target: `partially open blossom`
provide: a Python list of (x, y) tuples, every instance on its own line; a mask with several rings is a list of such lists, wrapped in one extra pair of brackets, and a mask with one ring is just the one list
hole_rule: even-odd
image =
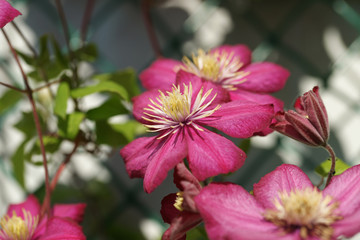
[(296, 166), (284, 164), (262, 178), (254, 187), (252, 195), (240, 186), (231, 183), (219, 184), (211, 184), (203, 189), (195, 198), (196, 205), (205, 223), (205, 228), (210, 239), (235, 239), (290, 239), (314, 239), (325, 240), (336, 239), (340, 236), (349, 237), (360, 231), (360, 177), (360, 165), (350, 168), (340, 175), (334, 176), (330, 184), (322, 191), (317, 189), (302, 170)]
[(37, 199), (32, 195), (30, 195), (25, 202), (18, 204), (13, 204), (9, 206), (7, 213), (0, 221), (0, 240), (43, 240), (66, 239), (82, 240), (86, 239), (79, 224), (82, 220), (85, 208), (85, 204), (57, 204), (51, 211), (51, 216), (48, 220), (47, 215), (40, 219), (40, 205)]
[(191, 173), (186, 167), (184, 163), (180, 163), (175, 167), (174, 174), (174, 182), (180, 191), (176, 194), (174, 193), (170, 194), (163, 198), (162, 203), (161, 212), (164, 222), (169, 223), (170, 227), (166, 230), (162, 237), (163, 240), (175, 240), (186, 239), (186, 232), (197, 225), (203, 221), (195, 205), (194, 198), (200, 191), (202, 187), (199, 182)]
[(147, 126), (150, 132), (155, 132), (159, 134), (152, 137), (142, 137), (135, 140), (123, 148), (120, 153), (125, 162), (127, 171), (130, 176), (144, 178), (144, 190), (149, 193), (154, 190), (166, 177), (168, 171), (173, 168), (187, 156), (190, 169), (194, 176), (201, 181), (209, 177), (234, 171), (241, 167), (246, 156), (244, 152), (231, 141), (220, 135), (214, 133), (203, 127), (205, 125), (216, 128), (233, 137), (246, 138), (269, 126), (273, 115), (273, 106), (269, 104), (265, 105), (260, 105), (253, 102), (241, 101), (235, 101), (224, 103), (220, 100), (225, 96), (222, 88), (217, 87), (210, 83), (203, 84), (200, 78), (184, 71), (180, 71), (177, 76), (177, 81), (172, 90), (164, 92), (156, 90), (148, 91), (134, 98), (133, 113), (136, 118)]
[[(143, 86), (148, 89), (171, 89), (172, 85), (176, 82), (176, 73), (180, 70), (195, 74), (204, 81), (210, 82), (223, 88), (230, 94), (230, 100), (243, 100), (252, 101), (261, 104), (273, 104), (275, 112), (279, 111), (283, 109), (283, 102), (269, 94), (281, 90), (284, 86), (289, 75), (288, 71), (282, 67), (273, 63), (267, 62), (251, 63), (251, 52), (247, 46), (243, 45), (224, 45), (207, 52), (200, 49), (196, 54), (194, 53), (191, 58), (184, 57), (182, 62), (170, 59), (158, 59), (148, 68), (143, 71), (139, 76)], [(267, 131), (262, 134), (268, 134), (271, 131)]]
[(329, 123), (326, 109), (320, 96), (318, 87), (314, 87), (311, 91), (307, 92), (302, 96), (297, 99), (294, 106), (296, 111), (290, 110), (286, 112), (278, 112), (275, 117), (277, 122), (271, 125), (271, 128), (283, 134), (301, 142), (313, 146), (326, 146), (329, 135)]
[(6, 0), (0, 0), (0, 28), (3, 28), (6, 24), (10, 22), (16, 17), (19, 15), (21, 15), (21, 13), (10, 5), (10, 3)]

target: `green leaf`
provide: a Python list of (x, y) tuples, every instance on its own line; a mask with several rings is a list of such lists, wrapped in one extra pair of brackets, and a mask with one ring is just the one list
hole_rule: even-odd
[(9, 90), (4, 93), (0, 99), (0, 115), (1, 115), (6, 111), (12, 107), (14, 105), (22, 98), (23, 94), (17, 91), (13, 90)]
[(90, 43), (80, 48), (74, 52), (74, 54), (78, 59), (83, 61), (92, 62), (96, 60), (98, 56), (98, 53), (96, 45), (94, 43)]
[(64, 68), (68, 68), (68, 60), (64, 55), (61, 50), (59, 45), (55, 38), (52, 36), (51, 35), (50, 40), (51, 44), (54, 51), (55, 57), (57, 63)]
[(75, 112), (68, 115), (67, 114), (66, 120), (59, 119), (59, 125), (58, 123), (59, 131), (59, 135), (66, 138), (73, 139), (77, 136), (78, 133), (80, 128), (80, 124), (84, 118), (85, 116), (85, 114), (81, 112)]
[(125, 114), (129, 112), (128, 111), (123, 105), (118, 97), (111, 97), (100, 106), (96, 108), (89, 110), (86, 114), (87, 118), (91, 120), (97, 121), (100, 120), (105, 120), (113, 116), (121, 114)]
[(24, 141), (17, 149), (13, 155), (11, 159), (13, 167), (14, 174), (15, 178), (23, 189), (25, 189), (25, 179), (24, 181), (25, 165), (24, 161), (25, 159), (24, 155), (26, 141)]
[(128, 99), (128, 95), (125, 89), (121, 86), (120, 85), (113, 82), (107, 81), (103, 81), (105, 82), (99, 82), (98, 84), (81, 88), (75, 89), (71, 91), (71, 96), (75, 98), (78, 98), (86, 96), (94, 93), (106, 91), (116, 93), (120, 95), (123, 99)]
[(207, 240), (208, 238), (205, 229), (203, 225), (200, 225), (196, 227), (189, 230), (186, 234), (186, 239), (189, 240)]
[(97, 143), (100, 144), (106, 144), (115, 147), (127, 144), (133, 140), (139, 127), (139, 124), (141, 128), (141, 124), (135, 121), (130, 121), (123, 124), (110, 124), (106, 121), (97, 121), (96, 123), (96, 127)]
[[(322, 162), (317, 168), (316, 166), (315, 172), (322, 176), (323, 177), (327, 177), (329, 172), (330, 172), (331, 166), (331, 160), (330, 158)], [(335, 171), (335, 175), (338, 175), (342, 173), (347, 169), (351, 167), (339, 158), (336, 158)]]
[(68, 83), (64, 82), (61, 82), (58, 88), (55, 101), (54, 113), (58, 116), (64, 119), (66, 118), (67, 102), (70, 95), (70, 89)]
[(50, 58), (48, 46), (48, 35), (44, 35), (40, 37), (39, 41), (39, 45), (40, 51), (39, 49), (38, 65), (42, 65), (47, 64), (50, 60)]
[(113, 73), (108, 73), (96, 75), (93, 77), (101, 81), (111, 81), (121, 85), (122, 86), (126, 89), (128, 93), (130, 98), (140, 94), (140, 90), (139, 85), (138, 85), (135, 71), (131, 68), (126, 69), (122, 71), (118, 71)]
[(28, 65), (32, 66), (36, 66), (37, 64), (37, 63), (35, 59), (32, 55), (26, 54), (18, 50), (16, 50), (16, 51), (19, 57), (20, 56)]
[[(24, 133), (25, 137), (25, 139), (30, 139), (34, 136), (37, 135), (35, 124), (32, 112), (24, 112), (23, 111), (22, 116), (20, 119), (14, 126), (15, 127), (19, 130)], [(41, 123), (42, 125), (42, 122)]]

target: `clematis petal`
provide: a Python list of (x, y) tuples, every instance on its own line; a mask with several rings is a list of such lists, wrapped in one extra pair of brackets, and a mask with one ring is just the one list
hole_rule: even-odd
[(39, 239), (40, 240), (62, 240), (66, 239), (77, 240), (85, 240), (86, 238), (82, 231), (82, 227), (73, 221), (58, 217), (54, 217), (50, 219), (49, 219), (46, 231)]
[(79, 223), (83, 220), (84, 211), (85, 211), (86, 204), (80, 203), (78, 204), (58, 204), (54, 205), (53, 210), (53, 215), (58, 217), (62, 217), (71, 219), (76, 222)]
[(265, 209), (273, 207), (273, 200), (278, 197), (278, 193), (284, 191), (289, 192), (295, 189), (303, 189), (309, 187), (314, 187), (307, 175), (298, 167), (294, 165), (286, 164), (282, 164), (273, 171), (269, 173), (262, 177), (260, 181), (254, 185), (253, 189), (254, 195), (258, 202), (262, 204)]
[(248, 102), (240, 100), (226, 103), (221, 105), (220, 109), (217, 110), (211, 115), (196, 122), (216, 128), (233, 137), (243, 138), (247, 138), (252, 136), (255, 132), (259, 132), (263, 130), (269, 126), (274, 115), (273, 107), (271, 104), (265, 105), (260, 105), (253, 102)]
[(190, 183), (200, 190), (201, 188), (201, 186), (198, 180), (187, 168), (184, 163), (185, 162), (179, 162), (181, 163), (177, 164), (174, 170), (174, 182), (177, 187), (180, 191), (184, 191), (184, 187), (181, 183), (186, 181)]
[(231, 99), (230, 98), (228, 91), (223, 88), (219, 85), (212, 83), (214, 82), (208, 81), (204, 81), (199, 77), (191, 73), (186, 72), (182, 70), (181, 70), (177, 73), (176, 78), (176, 85), (178, 85), (183, 86), (184, 84), (188, 86), (191, 83), (193, 91), (192, 94), (192, 102), (194, 102), (200, 90), (203, 89), (203, 93), (204, 95), (207, 91), (211, 90), (211, 94), (209, 95), (204, 103), (205, 104), (211, 100), (214, 96), (216, 93), (216, 97), (213, 101), (210, 106), (215, 105), (217, 105), (221, 103), (227, 102)]
[(232, 91), (231, 90), (230, 95), (231, 101), (240, 100), (255, 102), (259, 104), (273, 104), (275, 113), (283, 110), (284, 102), (279, 99), (267, 94), (257, 93), (246, 91), (239, 89), (238, 90)]
[(323, 191), (324, 194), (327, 194), (335, 198), (340, 204), (338, 210), (340, 211), (341, 215), (347, 217), (352, 215), (360, 210), (360, 197), (359, 199), (360, 191), (359, 187), (360, 183), (360, 165), (356, 165), (348, 169), (341, 174), (333, 177), (331, 180), (331, 182)]
[(146, 160), (148, 163), (145, 174), (144, 179), (144, 190), (148, 193), (150, 193), (166, 178), (168, 171), (172, 169), (180, 162), (185, 158), (187, 154), (187, 150), (186, 141), (183, 135), (183, 131), (181, 130), (176, 133), (168, 136), (160, 140), (157, 140), (156, 147), (151, 151), (151, 154), (145, 153), (148, 159)]
[(214, 49), (210, 51), (212, 52), (219, 51), (220, 55), (222, 52), (233, 53), (234, 55), (234, 57), (238, 57), (243, 64), (243, 67), (246, 66), (251, 63), (251, 51), (246, 45), (242, 45), (241, 44), (237, 45), (233, 45), (235, 46), (227, 45), (223, 45)]
[(145, 92), (133, 98), (132, 97), (133, 107), (133, 114), (136, 120), (142, 123), (146, 123), (146, 121), (141, 117), (146, 116), (142, 113), (144, 113), (144, 108), (148, 108), (148, 105), (151, 104), (150, 100), (148, 99), (151, 99), (157, 103), (156, 98), (160, 97), (159, 96), (159, 90), (155, 89), (153, 89)]
[(168, 194), (162, 201), (161, 214), (163, 218), (164, 222), (171, 224), (171, 226), (167, 229), (163, 235), (162, 240), (186, 240), (186, 232), (194, 227), (199, 224), (202, 220), (201, 216), (197, 213), (193, 213), (185, 211), (180, 211), (176, 209), (173, 205), (175, 202), (176, 194)]
[(264, 62), (260, 63), (254, 63), (241, 70), (250, 73), (245, 77), (246, 81), (236, 86), (237, 88), (253, 92), (264, 93), (268, 93), (275, 92), (281, 90), (284, 86), (290, 74), (289, 71), (279, 65), (268, 62)]
[(33, 217), (38, 216), (40, 213), (40, 205), (37, 199), (34, 195), (29, 195), (26, 200), (22, 203), (16, 204), (12, 204), (8, 207), (7, 214), (10, 216), (12, 216), (14, 211), (15, 211), (16, 215), (19, 216), (24, 219), (23, 209), (30, 212)]
[(242, 239), (281, 239), (281, 237), (276, 230), (277, 228), (274, 224), (264, 221), (263, 215), (264, 209), (258, 204), (253, 196), (240, 186), (230, 183), (212, 183), (204, 188), (195, 198), (196, 205), (205, 223), (206, 231), (210, 239), (227, 239), (231, 240)]
[(13, 19), (21, 14), (17, 9), (13, 8), (9, 2), (5, 0), (0, 0), (0, 28), (2, 28), (8, 23), (12, 21)]
[(349, 238), (356, 234), (360, 232), (360, 208), (359, 208), (350, 215), (341, 220), (335, 222), (332, 226), (334, 230), (334, 239), (338, 239), (339, 236), (341, 236)]
[[(201, 131), (192, 127), (186, 127), (186, 136), (188, 147), (188, 160), (190, 169), (194, 176), (201, 181), (209, 177), (215, 176), (219, 174), (226, 174), (230, 172), (233, 172), (242, 166), (247, 155), (231, 141), (222, 136), (203, 128)], [(201, 128), (198, 125), (197, 128)]]
[(143, 178), (145, 175), (146, 169), (149, 164), (151, 160), (151, 156), (153, 156), (162, 146), (163, 142), (159, 140), (154, 137), (143, 137), (136, 139), (127, 145), (120, 151), (120, 155), (121, 155), (124, 161), (127, 172), (131, 178)]
[(164, 90), (170, 89), (175, 82), (176, 77), (176, 73), (179, 69), (182, 64), (180, 61), (169, 59), (158, 59), (152, 63), (150, 67), (141, 72), (139, 76), (141, 82), (143, 86), (147, 89), (166, 89)]

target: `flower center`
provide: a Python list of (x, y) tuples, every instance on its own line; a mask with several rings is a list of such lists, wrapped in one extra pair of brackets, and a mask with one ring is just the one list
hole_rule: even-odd
[(332, 223), (342, 218), (341, 216), (337, 214), (335, 210), (339, 207), (339, 203), (332, 200), (332, 197), (328, 196), (323, 197), (322, 193), (315, 188), (307, 188), (303, 190), (296, 190), (289, 193), (285, 192), (279, 193), (279, 197), (274, 200), (275, 209), (267, 209), (264, 214), (265, 219), (273, 223), (283, 230), (286, 233), (290, 233), (299, 230), (301, 239), (306, 239), (310, 236), (325, 240), (331, 239), (333, 232)]
[(206, 53), (203, 49), (198, 49), (197, 57), (193, 52), (192, 56), (192, 60), (191, 60), (185, 56), (183, 59), (184, 66), (180, 66), (182, 70), (192, 73), (206, 80), (221, 84), (223, 88), (230, 90), (236, 90), (236, 85), (237, 85), (247, 80), (244, 77), (250, 73), (248, 72), (239, 71), (243, 64), (238, 56), (234, 56), (234, 52), (229, 53), (224, 51), (221, 53), (218, 51)]
[(209, 116), (219, 109), (221, 105), (217, 105), (215, 108), (208, 110), (210, 105), (216, 97), (216, 93), (211, 100), (206, 102), (207, 97), (212, 93), (212, 89), (209, 90), (203, 95), (203, 87), (198, 93), (195, 100), (192, 99), (193, 92), (191, 82), (188, 87), (185, 83), (183, 91), (181, 91), (180, 86), (173, 85), (172, 92), (166, 92), (166, 94), (159, 90), (160, 96), (155, 99), (157, 100), (149, 99), (152, 104), (148, 104), (148, 108), (144, 108), (144, 114), (143, 118), (151, 123), (144, 126), (148, 127), (150, 132), (157, 132), (165, 130), (170, 130), (158, 137), (159, 139), (164, 137), (171, 133), (176, 133), (182, 126), (193, 124), (194, 127), (201, 131), (203, 130), (193, 123), (193, 121)]
[(31, 238), (34, 233), (38, 223), (38, 216), (33, 217), (30, 212), (25, 210), (26, 209), (22, 209), (24, 215), (24, 219), (18, 216), (17, 215), (15, 211), (13, 211), (13, 213), (11, 217), (9, 215), (5, 215), (0, 221), (1, 230), (0, 231), (0, 237), (1, 239), (12, 240), (30, 240)]
[(183, 211), (183, 209), (182, 205), (184, 201), (183, 194), (183, 192), (177, 192), (176, 195), (175, 203), (173, 204), (176, 209), (180, 211)]

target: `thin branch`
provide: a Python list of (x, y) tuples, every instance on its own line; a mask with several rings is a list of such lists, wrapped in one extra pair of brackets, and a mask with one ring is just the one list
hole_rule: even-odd
[(151, 45), (155, 54), (157, 58), (161, 58), (162, 56), (162, 54), (160, 48), (151, 19), (150, 12), (151, 4), (151, 0), (142, 0), (142, 2), (141, 7), (144, 20), (145, 26), (147, 30)]
[(57, 79), (59, 80), (55, 80), (44, 85), (39, 87), (32, 90), (34, 92), (36, 92), (45, 88), (47, 88), (54, 84), (59, 83), (63, 80), (61, 79)]
[(331, 158), (331, 162), (332, 161), (330, 170), (328, 176), (325, 186), (325, 188), (330, 184), (331, 180), (335, 173), (336, 156), (334, 151), (330, 145), (328, 143), (325, 147), (328, 152), (329, 152)]
[(63, 29), (63, 30), (65, 37), (65, 41), (69, 51), (71, 54), (70, 39), (70, 35), (68, 26), (64, 10), (63, 9), (62, 5), (60, 0), (55, 0), (56, 7), (58, 11), (58, 12), (61, 22)]
[(24, 35), (15, 22), (16, 21), (13, 21), (11, 22), (14, 27), (21, 37), (29, 49), (30, 49), (36, 59), (38, 56), (38, 55), (36, 51), (28, 40)]
[(0, 81), (0, 85), (2, 85), (13, 90), (23, 93), (26, 93), (26, 91), (11, 85), (1, 82)]
[(88, 28), (91, 18), (92, 13), (95, 5), (95, 0), (88, 0), (87, 3), (85, 11), (82, 22), (81, 29), (81, 39), (83, 43), (84, 41), (85, 43), (86, 39)]
[(24, 71), (20, 62), (18, 56), (9, 39), (4, 29), (1, 29), (13, 55), (21, 72), (26, 88), (26, 93), (30, 102), (32, 109), (32, 111), (36, 128), (40, 143), (40, 147), (42, 155), (45, 174), (45, 180), (46, 192), (44, 200), (44, 203), (41, 210), (41, 215), (40, 217), (41, 219), (45, 212), (47, 212), (49, 218), (50, 216), (50, 200), (51, 196), (49, 180), (49, 176), (47, 163), (45, 147), (44, 146), (42, 133), (39, 118), (36, 110), (36, 106), (35, 102), (33, 98), (33, 93), (28, 80), (27, 76)]
[(53, 191), (54, 190), (62, 172), (68, 163), (70, 162), (71, 158), (76, 151), (79, 146), (80, 142), (79, 138), (78, 136), (75, 142), (74, 146), (72, 150), (67, 156), (58, 168), (53, 179), (52, 180), (50, 186), (51, 191)]

